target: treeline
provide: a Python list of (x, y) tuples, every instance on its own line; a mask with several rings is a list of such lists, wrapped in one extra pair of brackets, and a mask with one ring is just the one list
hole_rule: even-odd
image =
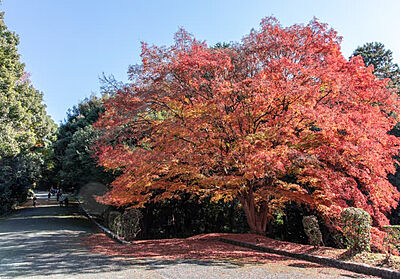
[(51, 145), (55, 138), (56, 126), (46, 112), (42, 94), (33, 87), (29, 79), (29, 74), (24, 70), (25, 66), (20, 60), (18, 49), (19, 39), (17, 35), (8, 29), (3, 20), (4, 13), (0, 13), (0, 20), (0, 135), (0, 215), (25, 200), (29, 189), (35, 187), (41, 180), (45, 172), (53, 167), (49, 159), (52, 155)]

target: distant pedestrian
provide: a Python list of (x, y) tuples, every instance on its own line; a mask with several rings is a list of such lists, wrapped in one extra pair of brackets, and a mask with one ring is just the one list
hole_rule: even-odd
[(59, 197), (59, 202), (60, 208), (63, 204), (65, 199), (65, 196), (61, 193)]
[(34, 194), (33, 199), (33, 206), (36, 207), (36, 204), (37, 198)]
[(67, 195), (64, 199), (64, 203), (65, 207), (68, 207), (69, 203), (69, 200)]
[(58, 189), (56, 194), (57, 200), (58, 201), (60, 201), (60, 198), (62, 194), (62, 190), (60, 189)]
[(48, 200), (50, 200), (51, 196), (51, 191), (49, 191), (48, 196)]

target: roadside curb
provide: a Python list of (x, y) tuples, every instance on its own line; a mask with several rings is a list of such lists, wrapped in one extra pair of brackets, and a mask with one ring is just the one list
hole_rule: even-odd
[(9, 210), (11, 211), (8, 211), (0, 215), (0, 219), (3, 218), (7, 217), (9, 215), (15, 211), (13, 210)]
[(92, 222), (106, 235), (110, 238), (116, 241), (121, 244), (132, 244), (132, 243), (125, 240), (120, 237), (107, 228), (98, 223), (84, 208), (79, 200), (77, 199), (80, 209), (81, 209), (86, 217)]
[(384, 268), (373, 267), (369, 265), (349, 262), (318, 256), (291, 252), (253, 244), (232, 240), (224, 238), (218, 238), (219, 241), (247, 248), (264, 252), (271, 253), (294, 258), (308, 261), (333, 267), (347, 270), (368, 275), (378, 276), (384, 278), (392, 279), (396, 279), (400, 278), (400, 272)]

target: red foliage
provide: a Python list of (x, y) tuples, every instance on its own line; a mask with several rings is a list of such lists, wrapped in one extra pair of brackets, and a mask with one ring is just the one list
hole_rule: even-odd
[(112, 190), (102, 198), (104, 202), (116, 205), (144, 206), (146, 202), (174, 197), (183, 191), (200, 195), (211, 195), (215, 200), (238, 198), (242, 204), (253, 232), (263, 233), (275, 210), (289, 201), (303, 203), (324, 217), (328, 224), (334, 224), (342, 208), (349, 206), (364, 208), (372, 217), (374, 226), (379, 227), (388, 223), (385, 215), (397, 204), (398, 192), (387, 180), (387, 173), (394, 172), (393, 157), (398, 151), (399, 139), (387, 133), (397, 121), (389, 115), (398, 114), (399, 103), (395, 94), (386, 88), (387, 81), (377, 80), (371, 69), (365, 67), (360, 56), (347, 61), (340, 52), (340, 39), (333, 30), (315, 20), (306, 25), (295, 25), (284, 28), (273, 18), (263, 19), (259, 31), (253, 31), (239, 43), (226, 48), (210, 48), (203, 42), (199, 42), (183, 30), (176, 34), (176, 43), (168, 48), (142, 45), (142, 68), (132, 69), (130, 73), (132, 84), (108, 100), (105, 105), (107, 109), (95, 126), (104, 132), (97, 145), (99, 164), (110, 169), (116, 169), (122, 173), (112, 184)]

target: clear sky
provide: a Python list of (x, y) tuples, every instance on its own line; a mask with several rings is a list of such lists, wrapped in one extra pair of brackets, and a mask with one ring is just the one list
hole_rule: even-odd
[(140, 41), (158, 45), (168, 45), (172, 43), (174, 33), (181, 27), (194, 34), (196, 38), (207, 41), (211, 45), (220, 42), (238, 41), (253, 28), (258, 28), (261, 19), (272, 15), (278, 18), (284, 26), (300, 23), (307, 23), (315, 16), (335, 29), (343, 38), (342, 47), (344, 55), (348, 57), (356, 47), (368, 42), (379, 41), (393, 51), (395, 62), (400, 64), (400, 0), (392, 0), (247, 0), (112, 0), (3, 0), (1, 8), (5, 13), (5, 21), (9, 28), (19, 34), (21, 43), (19, 49), (34, 86), (44, 93), (44, 97), (48, 112), (57, 123), (66, 117), (66, 110), (91, 94), (99, 91), (99, 77), (103, 73), (114, 74), (118, 80), (127, 81), (127, 70), (129, 65), (139, 63)]

